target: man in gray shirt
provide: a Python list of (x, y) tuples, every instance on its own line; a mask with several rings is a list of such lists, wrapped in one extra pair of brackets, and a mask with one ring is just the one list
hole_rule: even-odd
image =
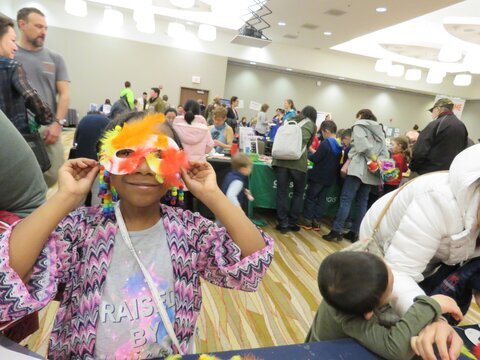
[(69, 79), (63, 57), (44, 47), (44, 43), (47, 31), (47, 26), (44, 14), (36, 8), (21, 8), (17, 14), (17, 21), (21, 34), (18, 49), (15, 57), (23, 66), (26, 72), (28, 80), (37, 91), (42, 99), (48, 104), (54, 113), (56, 121), (47, 127), (43, 127), (39, 130), (43, 135), (52, 167), (44, 175), (44, 179), (49, 187), (55, 184), (57, 180), (58, 170), (64, 161), (64, 149), (60, 138), (62, 127), (62, 123), (67, 114), (70, 100), (70, 92)]

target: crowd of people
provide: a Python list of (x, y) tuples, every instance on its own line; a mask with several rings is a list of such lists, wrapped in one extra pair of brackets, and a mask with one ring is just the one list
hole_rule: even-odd
[[(299, 156), (287, 157), (272, 154), (271, 164), (277, 180), (276, 213), (278, 233), (282, 234), (304, 230), (320, 231), (326, 224), (324, 215), (327, 195), (334, 185), (340, 186), (339, 206), (328, 233), (317, 238), (329, 241), (350, 240), (353, 246), (325, 258), (319, 270), (318, 283), (323, 299), (307, 336), (306, 342), (352, 337), (378, 354), (390, 359), (409, 359), (415, 354), (432, 359), (434, 342), (443, 359), (456, 359), (463, 343), (451, 326), (462, 319), (474, 298), (480, 304), (480, 262), (477, 248), (480, 225), (480, 145), (471, 145), (465, 125), (454, 115), (452, 100), (439, 98), (430, 110), (433, 120), (420, 132), (418, 127), (404, 135), (387, 140), (383, 127), (371, 109), (359, 109), (350, 128), (340, 130), (330, 115), (317, 126), (317, 110), (309, 104), (298, 111), (290, 98), (268, 119), (269, 104), (262, 104), (256, 117), (250, 121), (239, 115), (239, 97), (232, 96), (227, 107), (217, 95), (209, 105), (191, 98), (174, 109), (159, 85), (137, 99), (128, 80), (114, 103), (107, 99), (79, 122), (68, 161), (64, 162), (61, 130), (70, 103), (68, 71), (62, 56), (44, 47), (47, 28), (45, 15), (36, 8), (20, 8), (16, 19), (21, 36), (17, 44), (13, 20), (0, 15), (0, 140), (4, 147), (0, 156), (2, 187), (0, 194), (0, 309), (2, 334), (19, 341), (35, 330), (37, 312), (56, 298), (61, 299), (49, 345), (49, 358), (157, 357), (194, 352), (194, 334), (202, 300), (200, 278), (225, 288), (255, 292), (273, 259), (274, 238), (254, 225), (241, 209), (242, 202), (253, 199), (246, 183), (254, 165), (249, 154), (233, 152), (240, 127), (251, 127), (260, 141), (276, 144), (288, 127), (298, 128)], [(219, 187), (213, 167), (206, 161), (209, 154), (232, 155), (232, 169)], [(41, 156), (25, 138), (38, 133), (36, 147), (43, 147), (50, 164), (48, 169), (41, 168)], [(213, 212), (214, 222), (193, 211), (198, 200)], [(46, 189), (57, 183), (58, 191), (46, 201)], [(374, 244), (377, 253), (354, 251)], [(30, 119), (27, 108), (35, 115)]]

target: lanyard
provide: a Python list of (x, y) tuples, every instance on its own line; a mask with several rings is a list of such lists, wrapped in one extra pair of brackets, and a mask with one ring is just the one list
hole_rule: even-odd
[(155, 305), (160, 315), (166, 330), (173, 344), (178, 350), (179, 354), (183, 355), (178, 340), (176, 336), (171, 322), (169, 318), (164, 304), (150, 274), (141, 261), (134, 247), (126, 228), (124, 220), (120, 210), (119, 201), (114, 204), (116, 218), (120, 231), (122, 237), (127, 247), (130, 251), (137, 262), (144, 276), (148, 286), (152, 294)]

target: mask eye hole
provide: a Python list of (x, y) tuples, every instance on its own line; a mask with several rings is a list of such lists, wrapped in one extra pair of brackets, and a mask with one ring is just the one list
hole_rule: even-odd
[(151, 153), (157, 158), (160, 159), (162, 158), (162, 150), (157, 150)]
[(127, 158), (134, 153), (134, 151), (130, 149), (121, 149), (123, 150), (118, 150), (116, 153), (116, 157), (121, 158)]

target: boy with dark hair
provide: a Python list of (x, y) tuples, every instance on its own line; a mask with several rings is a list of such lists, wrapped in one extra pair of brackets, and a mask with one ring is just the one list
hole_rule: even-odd
[(120, 95), (121, 99), (122, 97), (126, 97), (127, 102), (130, 110), (134, 110), (135, 108), (134, 100), (135, 100), (133, 91), (132, 90), (130, 81), (125, 81), (124, 84), (125, 88), (121, 91)]
[(246, 153), (237, 153), (232, 158), (232, 169), (226, 176), (223, 182), (221, 189), (226, 195), (227, 197), (234, 205), (241, 206), (246, 198), (251, 201), (253, 200), (249, 191), (246, 187), (248, 177), (252, 171), (253, 165), (251, 158)]
[(383, 358), (396, 360), (411, 359), (414, 354), (411, 348), (411, 338), (417, 336), (420, 331), (443, 313), (451, 313), (453, 317), (461, 319), (462, 313), (453, 299), (443, 295), (427, 296), (418, 296), (414, 303), (403, 317), (394, 326), (387, 328), (380, 324), (373, 311), (388, 304), (392, 291), (394, 281), (392, 272), (387, 264), (380, 258), (370, 253), (362, 252), (343, 251), (331, 254), (324, 259), (319, 269), (318, 280), (319, 289), (324, 300), (318, 308), (314, 321), (306, 338), (306, 342), (330, 340), (351, 337)]
[(308, 173), (308, 186), (304, 202), (303, 217), (299, 221), (298, 225), (306, 229), (320, 230), (320, 219), (323, 215), (326, 201), (326, 197), (331, 186), (336, 183), (337, 176), (339, 169), (342, 150), (336, 139), (337, 125), (331, 120), (324, 120), (320, 126), (320, 131), (324, 140), (320, 144), (315, 153), (309, 154), (308, 159), (314, 163), (313, 167)]

